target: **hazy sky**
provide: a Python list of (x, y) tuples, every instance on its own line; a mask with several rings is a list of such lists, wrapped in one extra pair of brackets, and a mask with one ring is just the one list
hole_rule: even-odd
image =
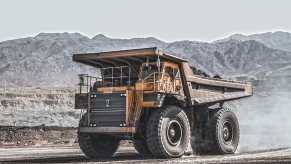
[(211, 41), (235, 33), (251, 34), (259, 32), (274, 31), (278, 30), (291, 31), (291, 0), (45, 0), (0, 0), (0, 41), (22, 37), (33, 36), (41, 32), (79, 32), (90, 37), (100, 33), (104, 34), (110, 37), (117, 38), (147, 37), (152, 36), (166, 41), (181, 40), (192, 40)]

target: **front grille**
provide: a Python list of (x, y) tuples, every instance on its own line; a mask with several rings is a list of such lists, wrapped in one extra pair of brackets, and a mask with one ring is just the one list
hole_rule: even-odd
[(125, 119), (126, 98), (126, 94), (118, 92), (120, 93), (96, 93), (92, 94), (91, 98), (90, 111), (90, 123), (95, 124), (97, 125), (95, 126), (119, 126), (124, 123)]

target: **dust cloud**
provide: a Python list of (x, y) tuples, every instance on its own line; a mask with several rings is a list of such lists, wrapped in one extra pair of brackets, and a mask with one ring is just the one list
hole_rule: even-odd
[(257, 150), (275, 149), (282, 148), (291, 147), (291, 89), (290, 85), (287, 80), (280, 81), (276, 80), (272, 82), (267, 81), (262, 85), (258, 87), (255, 86), (254, 92), (254, 96), (245, 100), (241, 100), (239, 103), (238, 116), (240, 124), (241, 137), (238, 151), (243, 152)]

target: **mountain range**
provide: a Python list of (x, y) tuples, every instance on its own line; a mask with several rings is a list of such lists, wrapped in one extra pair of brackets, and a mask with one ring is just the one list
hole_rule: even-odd
[(257, 34), (248, 35), (238, 34), (231, 35), (230, 37), (216, 41), (217, 42), (224, 41), (232, 39), (242, 41), (250, 40), (254, 40), (262, 43), (269, 47), (276, 49), (280, 49), (286, 51), (291, 51), (291, 33), (280, 31), (276, 31), (278, 32), (269, 32)]
[[(95, 52), (135, 48), (158, 47), (170, 53), (186, 59), (194, 66), (212, 76), (219, 75), (227, 79), (249, 80), (254, 84), (254, 97), (233, 103), (238, 106), (238, 110), (234, 110), (239, 118), (241, 135), (239, 150), (253, 150), (273, 148), (290, 147), (291, 123), (290, 119), (291, 111), (291, 104), (290, 100), (291, 94), (291, 34), (286, 32), (270, 32), (260, 34), (249, 35), (235, 34), (229, 37), (212, 42), (183, 41), (165, 42), (152, 37), (144, 38), (120, 39), (110, 38), (100, 34), (90, 38), (77, 33), (41, 33), (34, 37), (5, 41), (0, 43), (0, 126), (36, 126), (40, 125), (51, 126), (74, 127), (78, 125), (80, 111), (74, 109), (74, 88), (78, 82), (77, 73), (88, 73), (92, 75), (97, 73), (96, 69), (72, 62), (72, 53)], [(56, 87), (62, 87), (59, 91)]]
[(274, 32), (272, 33), (265, 33), (246, 36), (247, 35), (236, 34), (226, 38), (212, 42), (183, 41), (165, 42), (152, 37), (145, 38), (117, 39), (107, 37), (101, 34), (97, 35), (93, 38), (89, 38), (78, 33), (41, 33), (34, 37), (5, 41), (0, 43), (0, 86), (15, 87), (44, 87), (74, 87), (77, 83), (77, 74), (89, 72), (95, 74), (95, 70), (86, 66), (72, 62), (72, 53), (95, 52), (115, 50), (135, 48), (158, 47), (170, 53), (189, 60), (192, 65), (213, 76), (218, 75), (227, 78), (237, 78), (257, 80), (267, 79), (271, 77), (287, 77), (291, 76), (291, 34), (286, 32)]

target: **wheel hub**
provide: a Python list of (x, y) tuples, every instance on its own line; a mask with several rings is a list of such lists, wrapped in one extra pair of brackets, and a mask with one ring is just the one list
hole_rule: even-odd
[(169, 132), (170, 133), (170, 137), (174, 137), (176, 134), (175, 129), (171, 128)]
[(171, 120), (168, 125), (167, 131), (166, 133), (168, 142), (172, 145), (174, 146), (178, 144), (181, 141), (182, 137), (182, 128), (180, 123), (176, 120)]
[(229, 137), (229, 132), (228, 128), (224, 128), (223, 131), (223, 136), (226, 141)]
[(225, 122), (223, 125), (222, 133), (224, 141), (227, 142), (231, 142), (233, 137), (233, 128), (230, 122)]

